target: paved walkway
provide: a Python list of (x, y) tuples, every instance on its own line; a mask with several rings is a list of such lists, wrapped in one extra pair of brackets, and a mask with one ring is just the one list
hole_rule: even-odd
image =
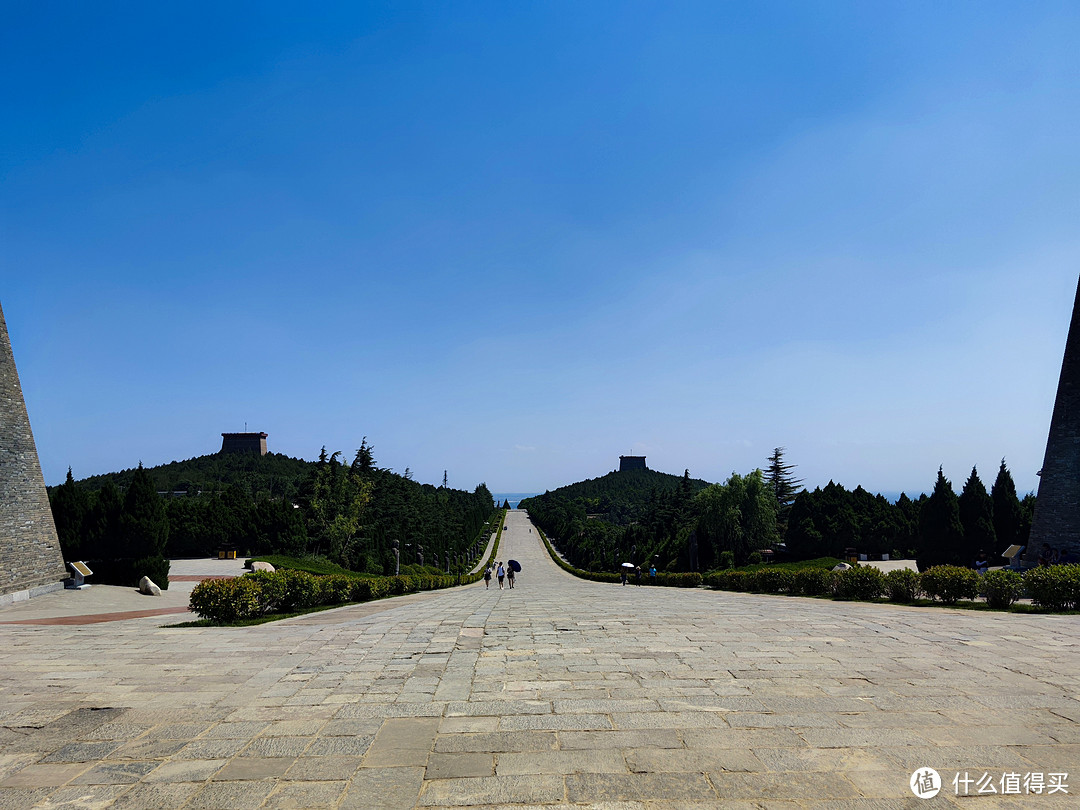
[(0, 608), (0, 624), (82, 625), (174, 614), (187, 615), (191, 592), (197, 583), (207, 578), (240, 576), (244, 572), (243, 559), (225, 560), (199, 558), (171, 560), (170, 565), (169, 587), (156, 597), (141, 594), (136, 588), (95, 584), (79, 590), (60, 590)]
[[(80, 627), (0, 625), (0, 808), (401, 808), (443, 806), (667, 810), (703, 807), (747, 808), (1073, 807), (1080, 785), (1080, 617), (1007, 615), (590, 583), (570, 578), (549, 560), (522, 512), (511, 512), (499, 558), (518, 558), (524, 569), (514, 590), (472, 586), (345, 608), (246, 629), (169, 629), (149, 618)], [(955, 797), (951, 781), (958, 772), (974, 781), (986, 773), (998, 792), (1004, 775), (1068, 773), (1069, 794)], [(923, 802), (908, 789), (910, 774), (919, 767), (936, 767), (947, 783), (938, 798)]]

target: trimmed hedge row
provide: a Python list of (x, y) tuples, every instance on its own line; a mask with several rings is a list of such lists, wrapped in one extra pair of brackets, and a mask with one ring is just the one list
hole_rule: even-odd
[(166, 557), (123, 558), (104, 560), (87, 560), (86, 564), (93, 573), (93, 582), (101, 584), (138, 587), (142, 577), (147, 576), (163, 590), (167, 590), (169, 585), (168, 575), (170, 568), (170, 562)]
[[(310, 608), (360, 602), (421, 591), (439, 589), (477, 582), (483, 574), (455, 575), (416, 574), (384, 577), (358, 577), (342, 574), (319, 575), (295, 569), (281, 569), (273, 572), (257, 571), (236, 578), (204, 580), (193, 589), (188, 607), (202, 618), (221, 624), (257, 618), (269, 614), (294, 612)], [(497, 554), (505, 513), (504, 509), (500, 514), (496, 538), (491, 559)]]
[(461, 583), (456, 575), (435, 575), (376, 577), (361, 579), (338, 574), (320, 576), (297, 570), (285, 569), (273, 572), (255, 572), (234, 578), (204, 580), (193, 589), (190, 599), (190, 608), (202, 618), (221, 623), (250, 619), (273, 613), (288, 613), (315, 607), (367, 601), (389, 596), (450, 587)]
[[(623, 580), (621, 573), (599, 572), (589, 571), (577, 568), (564, 560), (555, 550), (542, 530), (536, 526), (539, 535), (553, 561), (565, 571), (577, 577), (593, 581), (609, 583), (619, 583)], [(641, 585), (668, 587), (695, 588), (700, 586), (703, 582), (702, 574), (695, 572), (658, 572), (654, 578), (643, 572), (640, 581)], [(630, 582), (637, 584), (637, 580), (631, 577)]]
[(813, 596), (826, 595), (845, 600), (871, 600), (885, 597), (897, 603), (912, 603), (923, 597), (946, 604), (956, 604), (960, 599), (972, 600), (981, 595), (991, 607), (1005, 609), (1026, 594), (1037, 606), (1052, 610), (1080, 609), (1080, 565), (1059, 565), (1031, 569), (1023, 575), (1009, 570), (993, 571), (981, 576), (972, 569), (955, 566), (935, 566), (921, 573), (908, 569), (895, 570), (885, 574), (872, 566), (857, 566), (841, 571), (830, 571), (818, 568), (791, 570), (765, 568), (753, 571), (727, 570), (708, 573), (704, 580), (708, 587), (721, 590)]

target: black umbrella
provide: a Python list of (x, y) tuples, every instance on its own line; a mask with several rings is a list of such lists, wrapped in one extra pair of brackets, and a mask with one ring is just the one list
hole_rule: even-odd
[(508, 561), (508, 566), (516, 572), (522, 571), (520, 563), (512, 559)]

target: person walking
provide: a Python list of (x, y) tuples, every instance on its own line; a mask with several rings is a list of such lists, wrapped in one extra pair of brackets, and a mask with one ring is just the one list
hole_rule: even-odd
[(485, 588), (488, 589), (492, 578), (492, 569), (490, 565), (486, 567), (484, 574)]
[(628, 578), (627, 570), (624, 566), (621, 570), (621, 585), (624, 586), (627, 584)]
[(504, 586), (505, 570), (503, 564), (499, 561), (497, 571), (497, 576), (500, 590), (502, 590)]
[(508, 585), (511, 590), (515, 587), (515, 571), (513, 566), (508, 566), (507, 571), (507, 575)]

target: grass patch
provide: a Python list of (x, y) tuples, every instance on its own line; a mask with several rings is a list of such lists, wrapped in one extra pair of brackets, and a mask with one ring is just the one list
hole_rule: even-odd
[(793, 571), (805, 568), (819, 568), (830, 570), (844, 561), (838, 558), (830, 557), (815, 558), (816, 559), (793, 562), (771, 563), (763, 563), (743, 566), (728, 570), (752, 572), (765, 569), (774, 570), (789, 570)]
[(323, 557), (315, 556), (295, 557), (284, 555), (260, 555), (246, 560), (246, 567), (250, 567), (251, 563), (258, 561), (266, 562), (272, 565), (276, 569), (287, 569), (298, 570), (317, 575), (327, 575), (336, 574), (354, 577), (367, 578), (375, 575), (350, 570), (330, 561)]

